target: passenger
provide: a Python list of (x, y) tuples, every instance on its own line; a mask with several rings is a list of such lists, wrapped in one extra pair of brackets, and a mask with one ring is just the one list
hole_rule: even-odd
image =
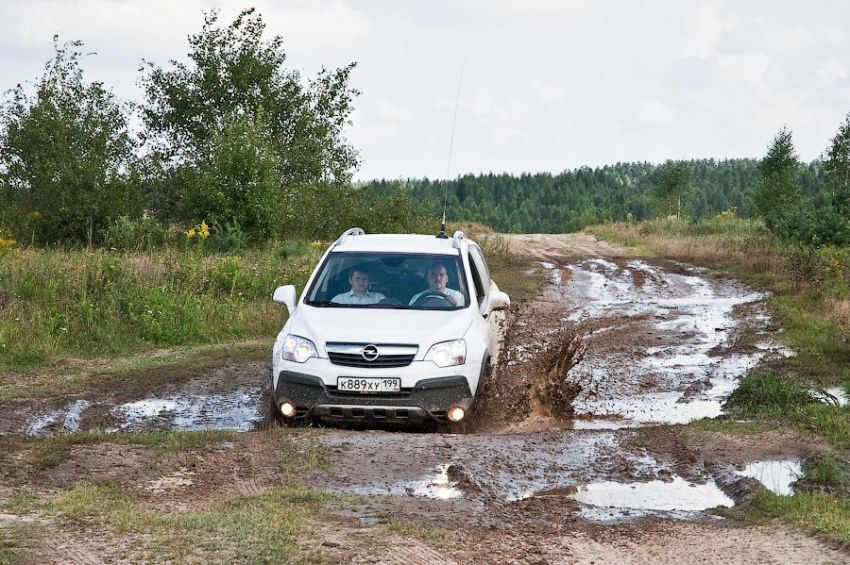
[(426, 272), (426, 280), (429, 286), (428, 289), (417, 294), (412, 297), (409, 303), (412, 306), (419, 298), (429, 294), (438, 293), (446, 297), (446, 301), (453, 306), (464, 306), (465, 302), (463, 294), (455, 289), (447, 288), (448, 278), (447, 268), (442, 263), (436, 262), (429, 266)]
[(341, 293), (333, 297), (330, 302), (347, 305), (363, 305), (376, 304), (387, 298), (381, 293), (369, 291), (370, 279), (370, 274), (364, 269), (355, 267), (351, 271), (348, 278), (349, 283), (352, 287), (349, 291)]

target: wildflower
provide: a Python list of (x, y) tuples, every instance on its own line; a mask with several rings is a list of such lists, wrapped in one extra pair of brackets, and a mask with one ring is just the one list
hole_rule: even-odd
[(17, 243), (15, 239), (12, 236), (11, 232), (0, 227), (0, 252), (4, 251), (9, 250), (14, 247)]
[(322, 246), (322, 242), (318, 240), (311, 242), (310, 245), (311, 247), (318, 248)]
[(204, 219), (198, 227), (199, 231), (199, 235), (201, 239), (205, 239), (209, 237), (210, 235), (210, 230)]
[(35, 221), (39, 221), (43, 219), (43, 214), (39, 211), (34, 211), (30, 214), (30, 218)]
[(185, 232), (188, 239), (191, 239), (195, 237), (196, 233), (196, 229), (194, 228), (195, 227), (191, 228)]

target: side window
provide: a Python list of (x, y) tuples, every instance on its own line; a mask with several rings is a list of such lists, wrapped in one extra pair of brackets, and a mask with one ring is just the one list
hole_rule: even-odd
[(484, 294), (489, 292), (491, 281), (488, 267), (487, 266), (486, 261), (480, 251), (477, 247), (470, 247), (470, 264), (474, 264), (476, 269), (478, 272)]
[(473, 278), (474, 290), (478, 304), (481, 305), (483, 302), (485, 296), (483, 284), (477, 268), (474, 261), (470, 261), (470, 272)]

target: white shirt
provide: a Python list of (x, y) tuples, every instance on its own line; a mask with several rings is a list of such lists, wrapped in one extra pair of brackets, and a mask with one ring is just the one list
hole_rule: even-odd
[[(461, 307), (465, 305), (464, 297), (462, 293), (456, 290), (450, 288), (446, 288), (441, 294), (452, 297), (455, 301), (455, 305)], [(413, 305), (417, 299), (428, 293), (440, 292), (428, 289), (417, 294), (412, 297), (408, 305)]]
[(331, 299), (331, 302), (346, 305), (361, 305), (376, 304), (387, 297), (381, 293), (368, 291), (361, 297), (352, 290), (338, 294)]

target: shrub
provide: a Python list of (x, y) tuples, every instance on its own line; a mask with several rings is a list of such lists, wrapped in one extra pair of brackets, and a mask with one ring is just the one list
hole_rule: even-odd
[(284, 260), (292, 258), (298, 258), (307, 254), (310, 250), (310, 246), (303, 240), (286, 240), (278, 246), (275, 252), (275, 257)]
[(168, 231), (158, 222), (151, 218), (132, 219), (126, 216), (121, 216), (110, 221), (104, 233), (104, 246), (124, 251), (147, 251), (164, 246), (168, 238)]

